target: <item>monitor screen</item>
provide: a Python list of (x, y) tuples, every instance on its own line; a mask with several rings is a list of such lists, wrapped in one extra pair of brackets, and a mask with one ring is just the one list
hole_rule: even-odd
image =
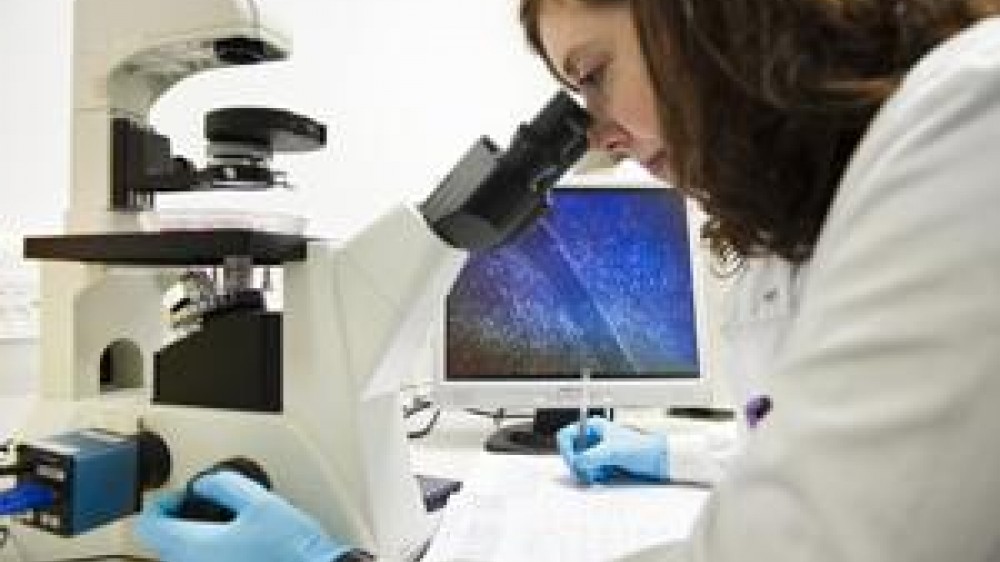
[(666, 187), (614, 187), (560, 187), (551, 192), (551, 209), (511, 243), (470, 257), (446, 301), (441, 377), (436, 390), (442, 402), (478, 406), (577, 407), (583, 369), (590, 370), (589, 397), (597, 406), (708, 405), (710, 394), (702, 355), (700, 299), (686, 203), (677, 191)]

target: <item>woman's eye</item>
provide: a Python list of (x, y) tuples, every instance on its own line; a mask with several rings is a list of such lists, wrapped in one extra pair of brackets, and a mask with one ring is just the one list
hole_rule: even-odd
[(579, 80), (579, 86), (581, 90), (595, 90), (600, 88), (603, 84), (606, 72), (606, 65), (601, 64), (595, 67), (591, 70), (582, 74)]

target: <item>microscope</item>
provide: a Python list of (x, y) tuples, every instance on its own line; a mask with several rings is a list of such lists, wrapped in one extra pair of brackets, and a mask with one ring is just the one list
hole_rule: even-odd
[[(286, 181), (270, 164), (280, 155), (319, 149), (326, 143), (324, 125), (282, 109), (251, 107), (221, 108), (207, 115), (208, 162), (202, 169), (171, 153), (169, 141), (147, 123), (150, 109), (167, 89), (191, 74), (218, 68), (280, 60), (290, 54), (290, 40), (256, 0), (76, 0), (74, 4), (71, 191), (65, 234), (26, 238), (25, 257), (42, 261), (42, 374), (39, 400), (17, 436), (18, 483), (48, 489), (45, 499), (16, 517), (12, 536), (27, 559), (142, 552), (131, 533), (130, 516), (140, 510), (145, 491), (159, 486), (181, 489), (192, 477), (221, 462), (250, 462), (279, 494), (320, 521), (329, 532), (389, 560), (414, 560), (433, 532), (409, 460), (398, 389), (415, 362), (453, 281), (470, 253), (504, 243), (545, 210), (548, 190), (585, 151), (589, 117), (567, 94), (556, 94), (531, 121), (520, 126), (505, 151), (487, 138), (479, 139), (421, 204), (399, 204), (348, 240), (333, 241), (251, 228), (216, 228), (144, 231), (139, 217), (155, 209), (156, 199), (177, 191), (271, 189)], [(270, 310), (254, 280), (271, 267), (282, 270), (282, 309)]]

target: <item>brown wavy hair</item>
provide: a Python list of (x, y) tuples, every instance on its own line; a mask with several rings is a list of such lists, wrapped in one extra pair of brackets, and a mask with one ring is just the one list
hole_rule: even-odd
[(545, 2), (577, 2), (594, 6), (630, 5), (658, 104), (661, 131), (673, 154), (677, 186), (700, 203), (709, 217), (702, 232), (716, 256), (725, 260), (772, 253), (798, 263), (809, 258), (841, 177), (854, 150), (874, 116), (916, 61), (938, 44), (981, 19), (1000, 12), (1000, 0), (520, 0), (520, 18), (530, 45), (554, 71), (543, 49), (538, 16)]

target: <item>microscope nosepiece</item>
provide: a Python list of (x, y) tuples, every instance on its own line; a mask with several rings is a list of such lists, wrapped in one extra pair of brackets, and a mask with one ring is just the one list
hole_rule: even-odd
[(213, 49), (218, 60), (229, 65), (246, 65), (285, 59), (286, 54), (273, 46), (259, 39), (243, 37), (230, 37), (216, 40), (213, 44)]

